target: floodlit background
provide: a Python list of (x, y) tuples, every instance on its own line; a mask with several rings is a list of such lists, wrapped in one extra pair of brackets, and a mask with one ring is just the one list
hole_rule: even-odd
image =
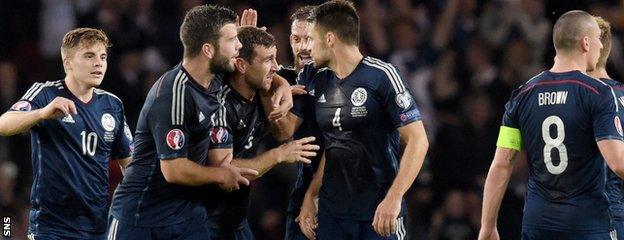
[[(412, 239), (444, 239), (452, 240), (475, 239), (479, 227), (481, 199), (484, 180), (493, 155), (501, 115), (511, 90), (551, 65), (554, 54), (551, 35), (552, 26), (557, 17), (568, 10), (582, 9), (611, 21), (613, 33), (613, 46), (608, 66), (609, 74), (616, 79), (624, 79), (624, 63), (622, 40), (624, 36), (624, 0), (579, 1), (499, 0), (488, 1), (468, 0), (363, 0), (355, 2), (361, 18), (362, 50), (365, 54), (386, 60), (397, 66), (412, 89), (422, 113), (431, 144), (424, 168), (406, 197), (409, 205), (409, 223), (407, 228)], [(230, 7), (239, 14), (248, 7), (259, 11), (259, 26), (267, 26), (278, 42), (278, 63), (291, 66), (292, 60), (288, 39), (290, 28), (289, 15), (304, 4), (317, 4), (324, 1), (257, 0), (252, 1), (146, 0), (0, 0), (0, 109), (4, 112), (35, 82), (55, 80), (63, 77), (60, 55), (60, 46), (63, 34), (76, 27), (97, 27), (106, 31), (113, 43), (109, 56), (109, 68), (102, 87), (123, 99), (129, 123), (133, 131), (148, 88), (164, 72), (181, 61), (182, 49), (178, 32), (184, 13), (194, 6), (205, 3), (215, 3)], [(25, 239), (28, 220), (29, 197), (32, 172), (28, 135), (0, 139), (0, 216), (13, 216), (13, 239)], [(253, 184), (250, 217), (254, 234), (258, 240), (283, 238), (286, 205), (295, 171), (294, 166), (283, 166), (273, 170)], [(518, 161), (500, 212), (499, 229), (502, 239), (519, 239), (523, 200), (527, 176), (526, 163), (523, 156)], [(111, 194), (121, 176), (114, 165), (111, 174)]]

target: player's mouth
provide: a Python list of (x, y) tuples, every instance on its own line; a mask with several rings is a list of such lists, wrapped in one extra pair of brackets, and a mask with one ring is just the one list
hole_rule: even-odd
[(101, 71), (94, 71), (90, 73), (92, 76), (97, 77), (101, 77), (103, 76), (103, 72)]
[(300, 62), (305, 64), (306, 63), (310, 62), (312, 59), (311, 55), (309, 54), (298, 54), (297, 57), (298, 57)]

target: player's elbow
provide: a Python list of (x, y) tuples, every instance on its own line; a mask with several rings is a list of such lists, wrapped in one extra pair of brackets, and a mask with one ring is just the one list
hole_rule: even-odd
[(161, 161), (161, 171), (163, 175), (163, 176), (168, 183), (178, 184), (180, 183), (182, 178), (180, 172), (176, 170), (176, 168), (172, 162), (174, 161)]
[(622, 161), (615, 161), (615, 164), (611, 164), (610, 168), (616, 175), (622, 179), (624, 179), (624, 159), (620, 160)]

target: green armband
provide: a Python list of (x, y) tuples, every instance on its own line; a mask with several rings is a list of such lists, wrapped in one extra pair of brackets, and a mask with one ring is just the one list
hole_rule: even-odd
[(520, 150), (522, 146), (522, 141), (521, 134), (519, 129), (503, 126), (501, 126), (500, 129), (498, 138), (496, 146), (501, 147), (512, 149), (519, 151), (521, 151)]

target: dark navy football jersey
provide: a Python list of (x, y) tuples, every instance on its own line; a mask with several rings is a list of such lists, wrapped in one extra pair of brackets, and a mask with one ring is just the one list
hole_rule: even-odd
[(124, 178), (116, 190), (111, 208), (113, 217), (119, 221), (128, 224), (144, 227), (157, 227), (180, 223), (191, 218), (205, 220), (205, 210), (200, 201), (191, 195), (195, 188), (168, 183), (161, 172), (160, 161), (164, 161), (178, 158), (187, 158), (202, 165), (206, 165), (209, 145), (210, 117), (221, 106), (217, 96), (222, 84), (220, 75), (216, 75), (208, 89), (202, 88), (180, 64), (164, 74), (153, 86), (149, 92), (139, 117), (137, 127), (134, 145), (135, 149), (133, 161), (126, 170)]
[[(250, 101), (242, 96), (228, 84), (222, 89), (222, 96), (225, 100), (224, 103), (224, 111), (218, 111), (215, 115), (214, 119), (222, 119), (225, 113), (226, 124), (222, 125), (217, 121), (214, 122), (215, 127), (211, 130), (211, 149), (228, 148), (233, 148), (234, 158), (245, 159), (249, 159), (255, 157), (258, 153), (258, 145), (262, 142), (266, 140), (269, 135), (269, 125), (262, 106), (259, 93), (255, 95), (254, 100)], [(208, 221), (211, 226), (223, 230), (232, 230), (242, 228), (247, 216), (250, 190), (249, 186), (240, 186), (239, 190), (234, 191), (227, 193), (222, 191), (216, 187), (211, 187), (214, 191), (205, 191), (209, 193), (203, 197), (208, 217)]]
[(130, 146), (132, 136), (125, 119), (122, 101), (112, 94), (100, 89), (95, 89), (91, 101), (83, 103), (68, 90), (63, 80), (42, 83), (35, 83), (9, 111), (29, 111), (43, 108), (58, 96), (73, 100), (77, 110), (77, 115), (68, 115), (62, 118), (41, 121), (30, 129), (33, 171), (33, 180), (30, 201), (31, 206), (30, 215), (29, 234), (40, 235), (54, 235), (65, 238), (91, 238), (103, 234), (106, 230), (108, 210), (108, 159), (123, 159), (131, 156)]
[[(407, 86), (394, 66), (374, 58), (365, 56), (350, 75), (343, 79), (338, 79), (332, 71), (320, 69), (313, 77), (316, 121), (322, 132), (324, 138), (326, 163), (323, 181), (319, 196), (319, 211), (338, 218), (362, 220), (373, 220), (376, 208), (385, 196), (398, 172), (400, 159), (403, 151), (399, 143), (398, 128), (420, 120), (420, 113)], [(403, 201), (401, 215), (405, 214), (405, 202)]]
[[(620, 222), (624, 221), (624, 204), (622, 201), (622, 189), (624, 186), (624, 181), (620, 178), (606, 165), (607, 175), (607, 179), (606, 192), (610, 202), (610, 209), (614, 220)], [(624, 84), (611, 79), (600, 79), (609, 85), (614, 89), (618, 102), (620, 108), (624, 108)], [(624, 119), (624, 111), (620, 111), (619, 114), (620, 119)]]
[(571, 232), (608, 232), (611, 227), (611, 217), (609, 211), (609, 201), (605, 193), (606, 175), (604, 160), (595, 142), (606, 139), (622, 140), (622, 130), (618, 114), (618, 108), (613, 89), (604, 83), (577, 71), (558, 73), (543, 71), (513, 92), (510, 101), (507, 103), (502, 125), (520, 130), (524, 147), (528, 156), (529, 177), (524, 209), (523, 229), (541, 229)]
[(286, 79), (291, 86), (294, 85), (299, 84), (297, 81), (298, 73), (297, 73), (295, 68), (291, 66), (286, 66), (280, 65), (278, 70), (277, 73), (280, 76)]
[[(294, 133), (293, 138), (298, 139), (310, 136), (316, 137), (315, 143), (321, 147), (318, 152), (317, 156), (311, 158), (311, 164), (297, 163), (297, 173), (295, 182), (293, 185), (289, 202), (288, 211), (294, 215), (298, 215), (307, 189), (317, 169), (324, 150), (323, 138), (316, 122), (316, 118), (314, 110), (315, 101), (314, 100), (314, 84), (313, 77), (305, 77), (306, 76), (312, 76), (317, 72), (311, 63), (307, 63), (304, 69), (305, 73), (303, 78), (296, 77), (290, 85), (297, 84), (304, 85), (308, 93), (304, 95), (297, 95), (293, 96), (293, 107), (290, 111), (302, 120), (300, 127)], [(294, 68), (282, 68), (278, 74), (287, 79), (292, 78), (293, 74), (297, 77)]]

